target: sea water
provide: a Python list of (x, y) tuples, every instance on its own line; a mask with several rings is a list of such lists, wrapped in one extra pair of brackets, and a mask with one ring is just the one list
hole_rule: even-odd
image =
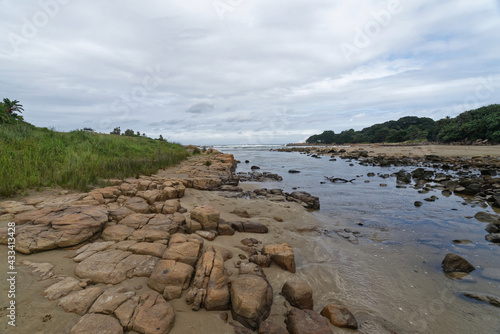
[[(338, 158), (334, 162), (327, 156), (316, 158), (295, 152), (275, 152), (282, 145), (228, 145), (213, 147), (225, 153), (233, 154), (239, 162), (237, 172), (251, 172), (251, 166), (260, 166), (259, 172), (271, 172), (283, 176), (283, 181), (259, 183), (262, 188), (280, 188), (287, 192), (296, 190), (305, 191), (320, 198), (321, 209), (312, 214), (323, 224), (317, 236), (310, 235), (312, 247), (305, 247), (302, 251), (308, 260), (302, 263), (303, 268), (316, 272), (317, 284), (325, 286), (325, 295), (329, 289), (335, 292), (335, 297), (350, 305), (361, 316), (379, 317), (401, 332), (418, 333), (500, 333), (500, 308), (466, 298), (461, 292), (468, 291), (500, 297), (500, 247), (485, 240), (485, 224), (472, 217), (479, 211), (495, 213), (491, 207), (481, 207), (466, 198), (453, 195), (445, 196), (438, 189), (425, 194), (419, 192), (410, 184), (406, 188), (396, 187), (396, 177), (383, 178), (402, 169), (410, 172), (417, 167), (386, 167), (362, 166), (358, 162)], [(446, 254), (452, 252), (468, 259), (478, 269), (462, 279), (449, 278), (443, 274), (440, 265)], [(337, 231), (347, 230), (357, 236), (353, 243), (338, 236)], [(329, 182), (325, 177), (341, 178), (352, 182)], [(456, 240), (468, 239), (471, 244), (459, 245), (452, 242)], [(432, 203), (424, 200), (433, 195), (439, 198)], [(414, 206), (415, 201), (424, 202), (421, 207)], [(293, 168), (301, 173), (288, 173)], [(325, 258), (324, 254), (336, 254)]]

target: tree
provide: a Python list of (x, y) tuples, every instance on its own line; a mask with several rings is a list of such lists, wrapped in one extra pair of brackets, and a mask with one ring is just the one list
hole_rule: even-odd
[(121, 134), (121, 130), (120, 127), (116, 127), (111, 133), (110, 131), (110, 134), (115, 135), (119, 135)]
[(124, 133), (123, 135), (128, 136), (134, 136), (134, 131), (131, 129), (127, 129)]
[(159, 136), (159, 140), (162, 141), (164, 141), (165, 140), (161, 134)]
[(6, 113), (10, 114), (14, 114), (14, 112), (17, 112), (22, 113), (24, 110), (23, 106), (16, 100), (11, 101), (11, 100), (7, 98), (3, 98), (3, 103), (6, 108)]

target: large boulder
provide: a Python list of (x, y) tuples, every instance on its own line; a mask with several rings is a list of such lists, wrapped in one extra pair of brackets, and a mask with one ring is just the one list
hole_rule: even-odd
[(445, 273), (458, 272), (459, 272), (469, 273), (475, 270), (475, 267), (468, 262), (467, 260), (460, 256), (452, 253), (448, 253), (442, 263), (442, 268)]
[(173, 307), (160, 295), (154, 291), (149, 291), (141, 295), (139, 304), (136, 310), (136, 315), (134, 319), (133, 330), (139, 333), (147, 334), (151, 333), (168, 334), (174, 325), (175, 319), (175, 312)]
[(168, 300), (179, 298), (183, 290), (188, 288), (190, 283), (194, 268), (187, 264), (170, 260), (160, 260), (157, 264), (148, 282), (148, 286), (152, 289), (162, 294)]
[(44, 297), (50, 300), (54, 300), (65, 296), (72, 292), (81, 290), (80, 281), (72, 277), (69, 276), (56, 283), (52, 285), (45, 289), (43, 293)]
[(243, 274), (231, 282), (231, 309), (233, 318), (241, 323), (248, 328), (254, 330), (258, 329), (260, 324), (269, 316), (273, 300), (273, 291), (271, 285), (262, 276)]
[(227, 258), (222, 250), (210, 246), (204, 252), (197, 264), (196, 271), (191, 288), (189, 290), (186, 297), (186, 302), (191, 305), (193, 310), (197, 310), (202, 307), (209, 311), (214, 310), (228, 310), (230, 306), (229, 275), (224, 266), (224, 262)]
[(353, 314), (344, 306), (340, 304), (332, 304), (325, 306), (321, 312), (321, 315), (329, 319), (331, 323), (335, 326), (343, 328), (357, 329), (358, 325), (356, 320)]
[(203, 246), (203, 240), (195, 237), (185, 236), (178, 234), (174, 234), (170, 240), (168, 249), (163, 253), (163, 259), (169, 260), (173, 260), (184, 263), (188, 264), (194, 267), (199, 257), (200, 252)]
[(282, 289), (282, 294), (285, 298), (291, 305), (300, 309), (308, 309), (312, 310), (314, 306), (312, 288), (307, 282), (303, 281), (293, 280), (295, 281), (287, 281), (284, 285)]
[(194, 208), (191, 212), (190, 218), (198, 222), (202, 225), (203, 230), (217, 230), (220, 217), (220, 212), (211, 206), (205, 205), (206, 206), (201, 206)]
[(91, 333), (108, 334), (124, 334), (123, 329), (118, 320), (112, 316), (99, 314), (85, 314), (72, 329), (70, 334), (87, 334)]
[(146, 200), (140, 197), (132, 197), (127, 200), (124, 204), (125, 207), (137, 213), (141, 213), (146, 214), (151, 212), (150, 207), (150, 206)]
[(294, 309), (288, 313), (285, 322), (287, 326), (287, 329), (290, 334), (333, 334), (332, 330), (329, 327), (326, 319), (319, 314), (311, 310), (306, 310)]
[(262, 254), (270, 257), (272, 261), (284, 269), (289, 271), (295, 273), (296, 269), (295, 260), (293, 249), (290, 245), (286, 243), (280, 244), (271, 244), (265, 245), (262, 249)]

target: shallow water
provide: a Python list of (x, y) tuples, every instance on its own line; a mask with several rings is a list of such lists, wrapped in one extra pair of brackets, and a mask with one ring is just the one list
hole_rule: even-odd
[[(470, 291), (500, 296), (500, 247), (484, 240), (486, 224), (472, 218), (478, 211), (495, 212), (490, 207), (484, 208), (468, 203), (466, 198), (452, 195), (446, 198), (438, 189), (422, 195), (410, 185), (406, 188), (396, 188), (396, 177), (382, 179), (378, 174), (393, 174), (403, 167), (368, 167), (339, 159), (330, 162), (328, 156), (318, 159), (297, 153), (271, 152), (268, 147), (227, 146), (215, 148), (223, 152), (233, 154), (240, 163), (236, 172), (249, 172), (252, 165), (261, 166), (260, 172), (272, 172), (282, 176), (284, 181), (259, 184), (266, 188), (281, 188), (290, 193), (296, 187), (320, 198), (321, 210), (313, 213), (323, 224), (323, 233), (304, 233), (300, 235), (302, 248), (296, 250), (299, 271), (307, 271), (310, 283), (314, 286), (316, 306), (323, 306), (335, 298), (345, 303), (362, 323), (362, 330), (367, 333), (378, 333), (383, 323), (399, 333), (500, 333), (500, 308), (471, 300), (462, 296), (461, 291)], [(445, 277), (439, 265), (448, 252), (459, 254), (467, 259), (478, 269), (461, 280)], [(353, 244), (337, 235), (334, 231), (345, 228), (359, 232), (358, 244)], [(325, 183), (324, 176), (356, 179), (351, 183)], [(454, 245), (453, 239), (466, 239), (473, 242), (469, 245)], [(434, 203), (423, 200), (433, 195), (439, 197)], [(418, 200), (425, 204), (417, 209), (413, 203)], [(289, 169), (300, 170), (299, 174), (288, 174)], [(378, 176), (368, 177), (368, 172), (374, 172)], [(408, 172), (416, 167), (404, 167)], [(381, 182), (388, 185), (381, 188)]]

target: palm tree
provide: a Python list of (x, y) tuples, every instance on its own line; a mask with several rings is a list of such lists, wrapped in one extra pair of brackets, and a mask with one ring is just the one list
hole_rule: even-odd
[(6, 108), (6, 113), (11, 114), (14, 112), (17, 112), (22, 113), (24, 110), (23, 106), (16, 100), (11, 101), (11, 100), (7, 98), (3, 98), (3, 103)]

